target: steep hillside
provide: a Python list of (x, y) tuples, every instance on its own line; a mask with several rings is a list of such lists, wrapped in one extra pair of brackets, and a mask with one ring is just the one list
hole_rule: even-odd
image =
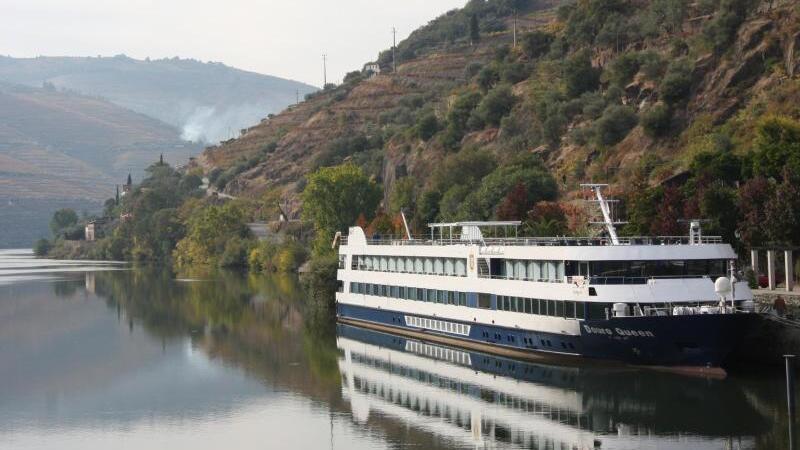
[(138, 178), (146, 166), (157, 160), (162, 153), (167, 161), (181, 163), (200, 150), (197, 146), (180, 139), (178, 130), (166, 124), (99, 99), (48, 89), (39, 89), (0, 83), (0, 214), (5, 232), (0, 237), (0, 247), (30, 245), (33, 239), (47, 234), (47, 224), (52, 211), (60, 207), (71, 206), (79, 210), (91, 211), (98, 209), (102, 201), (114, 195), (114, 184), (122, 184), (130, 171)]
[[(711, 230), (733, 240), (734, 231), (743, 231), (747, 195), (738, 188), (759, 177), (769, 177), (777, 187), (792, 184), (777, 168), (768, 169), (759, 159), (776, 157), (772, 167), (790, 166), (797, 144), (791, 136), (800, 116), (800, 51), (800, 12), (794, 0), (712, 0), (694, 3), (683, 0), (583, 0), (556, 7), (558, 2), (496, 0), (470, 3), (463, 9), (441, 16), (397, 46), (401, 60), (396, 73), (389, 73), (390, 52), (379, 55), (385, 72), (373, 78), (351, 73), (342, 85), (322, 92), (247, 131), (243, 136), (206, 150), (199, 161), (226, 192), (273, 202), (279, 199), (299, 209), (298, 195), (304, 187), (304, 176), (319, 167), (351, 160), (384, 184), (386, 210), (411, 207), (417, 221), (499, 217), (538, 220), (550, 217), (531, 183), (504, 182), (515, 166), (530, 164), (521, 155), (537, 155), (556, 179), (560, 192), (558, 209), (572, 232), (582, 232), (583, 214), (576, 206), (578, 184), (587, 181), (612, 183), (633, 221), (625, 233), (684, 233), (676, 219), (688, 217), (712, 218)], [(480, 28), (477, 37), (469, 24), (475, 16)], [(512, 46), (515, 9), (518, 44)], [(545, 232), (564, 231), (550, 226)]]
[(0, 57), (0, 80), (39, 88), (45, 84), (94, 96), (100, 96), (116, 104), (158, 119), (181, 129), (184, 138), (196, 141), (216, 142), (237, 135), (241, 128), (255, 124), (269, 113), (276, 112), (295, 102), (296, 96), (315, 91), (315, 87), (289, 80), (235, 69), (219, 63), (205, 63), (177, 58), (157, 60), (137, 60), (121, 55), (114, 57), (52, 57), (20, 58)]

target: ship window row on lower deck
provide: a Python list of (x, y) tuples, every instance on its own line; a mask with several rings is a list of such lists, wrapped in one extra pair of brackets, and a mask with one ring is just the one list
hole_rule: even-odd
[(572, 319), (579, 318), (584, 318), (584, 302), (580, 302), (561, 300), (553, 300), (530, 298), (507, 296), (497, 296), (497, 310), (539, 315), (568, 318)]
[[(445, 304), (464, 306), (470, 306), (467, 293), (462, 292), (400, 286), (392, 286), (355, 282), (351, 282), (349, 286), (349, 292), (359, 294)], [(505, 296), (496, 296), (496, 310), (574, 319), (586, 317), (584, 302), (564, 300), (552, 300), (528, 298)], [(487, 294), (478, 294), (476, 307), (484, 309), (492, 309), (491, 296)], [(605, 317), (605, 314), (592, 314), (598, 317)], [(603, 302), (603, 306), (611, 306)]]
[(463, 292), (420, 288), (400, 286), (391, 286), (366, 283), (350, 282), (350, 292), (354, 293), (385, 297), (455, 305), (467, 306), (467, 294)]
[(420, 257), (386, 256), (364, 255), (353, 255), (351, 262), (351, 269), (356, 270), (390, 272), (443, 275), (467, 277), (467, 263), (465, 258)]

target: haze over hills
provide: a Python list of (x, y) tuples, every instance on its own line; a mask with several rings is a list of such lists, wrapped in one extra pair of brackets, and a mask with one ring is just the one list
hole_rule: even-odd
[(318, 88), (303, 83), (236, 69), (220, 63), (204, 63), (196, 60), (175, 58), (154, 60), (139, 60), (120, 55), (113, 57), (48, 57), (26, 58), (0, 57), (0, 80), (35, 87), (51, 84), (57, 88), (72, 90), (91, 96), (100, 96), (115, 104), (158, 119), (180, 129), (182, 137), (187, 140), (214, 143), (237, 136), (240, 129), (253, 125), (271, 113), (275, 113)]
[(171, 163), (182, 164), (201, 149), (200, 145), (182, 140), (178, 129), (163, 122), (118, 106), (105, 100), (69, 92), (0, 83), (0, 224), (5, 232), (0, 237), (0, 248), (10, 246), (28, 246), (36, 238), (47, 235), (49, 218), (55, 208), (72, 207), (79, 211), (97, 212), (104, 200), (114, 196), (114, 184), (123, 184), (129, 171), (137, 178), (143, 174), (143, 169), (163, 155)]

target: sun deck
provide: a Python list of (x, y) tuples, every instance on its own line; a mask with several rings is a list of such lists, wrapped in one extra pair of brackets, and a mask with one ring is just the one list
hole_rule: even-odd
[[(447, 237), (440, 238), (418, 237), (406, 238), (394, 236), (386, 237), (380, 236), (366, 239), (368, 245), (436, 246), (453, 245), (505, 246), (609, 246), (613, 245), (626, 246), (647, 245), (654, 246), (677, 245), (722, 244), (724, 240), (719, 236), (703, 236), (699, 238), (686, 236), (651, 236), (619, 237), (619, 243), (614, 245), (608, 237), (489, 237), (481, 239), (462, 239), (460, 235), (455, 235), (451, 238)], [(347, 245), (347, 237), (342, 237), (342, 245)]]

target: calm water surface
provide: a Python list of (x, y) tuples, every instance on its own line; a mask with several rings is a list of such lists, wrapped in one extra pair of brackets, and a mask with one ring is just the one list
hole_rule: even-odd
[(376, 449), (385, 448), (684, 449), (789, 448), (784, 386), (781, 371), (739, 372), (722, 381), (630, 369), (529, 364), (334, 324), (329, 311), (304, 297), (296, 278), (234, 274), (175, 274), (153, 269), (129, 269), (116, 264), (35, 260), (19, 251), (0, 251), (0, 449), (214, 449), (225, 448)]

